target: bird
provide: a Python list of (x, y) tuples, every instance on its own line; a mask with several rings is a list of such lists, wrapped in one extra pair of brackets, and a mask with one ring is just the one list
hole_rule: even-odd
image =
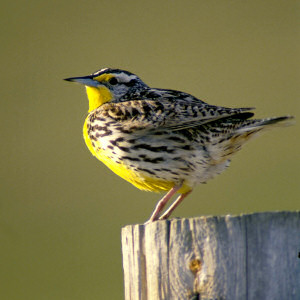
[[(266, 129), (278, 126), (289, 125), (293, 117), (289, 115), (278, 117), (254, 119), (253, 107), (233, 108), (211, 105), (187, 93), (171, 89), (151, 88), (136, 75), (126, 70), (111, 68), (103, 68), (87, 76), (65, 78), (66, 81), (79, 83), (85, 86), (89, 104), (88, 114), (85, 120), (83, 128), (83, 137), (88, 148), (93, 155), (115, 173), (141, 190), (167, 193), (158, 202), (147, 223), (168, 219), (177, 206), (190, 194), (195, 186), (206, 182), (222, 172), (229, 166), (232, 156), (241, 149), (244, 144)], [(179, 194), (169, 207), (164, 210), (165, 206), (175, 194)]]

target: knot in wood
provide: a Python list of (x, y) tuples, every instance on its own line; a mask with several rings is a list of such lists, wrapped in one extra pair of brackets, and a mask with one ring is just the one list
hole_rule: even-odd
[(201, 270), (202, 264), (202, 263), (200, 259), (194, 259), (192, 260), (191, 260), (189, 264), (189, 269), (193, 272), (191, 273), (196, 274)]

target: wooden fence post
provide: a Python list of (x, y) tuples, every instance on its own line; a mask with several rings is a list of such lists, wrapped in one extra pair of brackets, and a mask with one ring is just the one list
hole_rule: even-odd
[(127, 225), (122, 230), (122, 244), (124, 277), (125, 295), (125, 300), (174, 300), (178, 299), (225, 300), (248, 300), (273, 299), (284, 300), (289, 299), (300, 300), (300, 212), (272, 212), (270, 213), (259, 213), (237, 216), (230, 215), (219, 217), (210, 216), (187, 219), (175, 219), (164, 221), (158, 221), (144, 225)]

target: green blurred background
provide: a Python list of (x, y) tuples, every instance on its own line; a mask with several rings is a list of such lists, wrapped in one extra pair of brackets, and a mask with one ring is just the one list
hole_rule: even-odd
[[(116, 176), (90, 154), (82, 138), (82, 127), (88, 106), (84, 88), (61, 80), (67, 77), (85, 75), (104, 67), (122, 68), (137, 73), (149, 86), (184, 90), (212, 104), (236, 107), (256, 107), (258, 117), (292, 114), (298, 117), (300, 112), (299, 99), (299, 1), (292, 1), (114, 1), (7, 1), (1, 4), (1, 149), (0, 256), (0, 299), (123, 299), (123, 288), (120, 231), (126, 224), (143, 223), (150, 215), (160, 195), (140, 191)], [(300, 208), (299, 193), (300, 146), (299, 123), (292, 127), (274, 130), (257, 139), (244, 148), (235, 158), (227, 171), (206, 185), (198, 186), (189, 198), (177, 209), (175, 216), (186, 217), (205, 215), (233, 214), (280, 210), (296, 210)]]

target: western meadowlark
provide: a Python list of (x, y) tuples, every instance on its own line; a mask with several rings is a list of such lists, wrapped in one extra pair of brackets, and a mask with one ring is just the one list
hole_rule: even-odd
[[(140, 189), (157, 192), (168, 191), (166, 195), (159, 201), (149, 221), (167, 219), (173, 211), (192, 190), (197, 184), (204, 183), (226, 169), (229, 165), (232, 155), (241, 149), (242, 145), (261, 131), (277, 124), (283, 125), (287, 123), (291, 116), (262, 119), (250, 119), (254, 114), (250, 111), (254, 108), (229, 108), (210, 105), (189, 94), (175, 90), (151, 88), (147, 85), (137, 76), (130, 72), (118, 69), (104, 68), (88, 76), (68, 78), (64, 80), (81, 83), (85, 85), (89, 103), (89, 111), (83, 127), (83, 133), (86, 144), (92, 154), (118, 175)], [(170, 207), (162, 214), (163, 209), (166, 204), (175, 193), (180, 194)]]

